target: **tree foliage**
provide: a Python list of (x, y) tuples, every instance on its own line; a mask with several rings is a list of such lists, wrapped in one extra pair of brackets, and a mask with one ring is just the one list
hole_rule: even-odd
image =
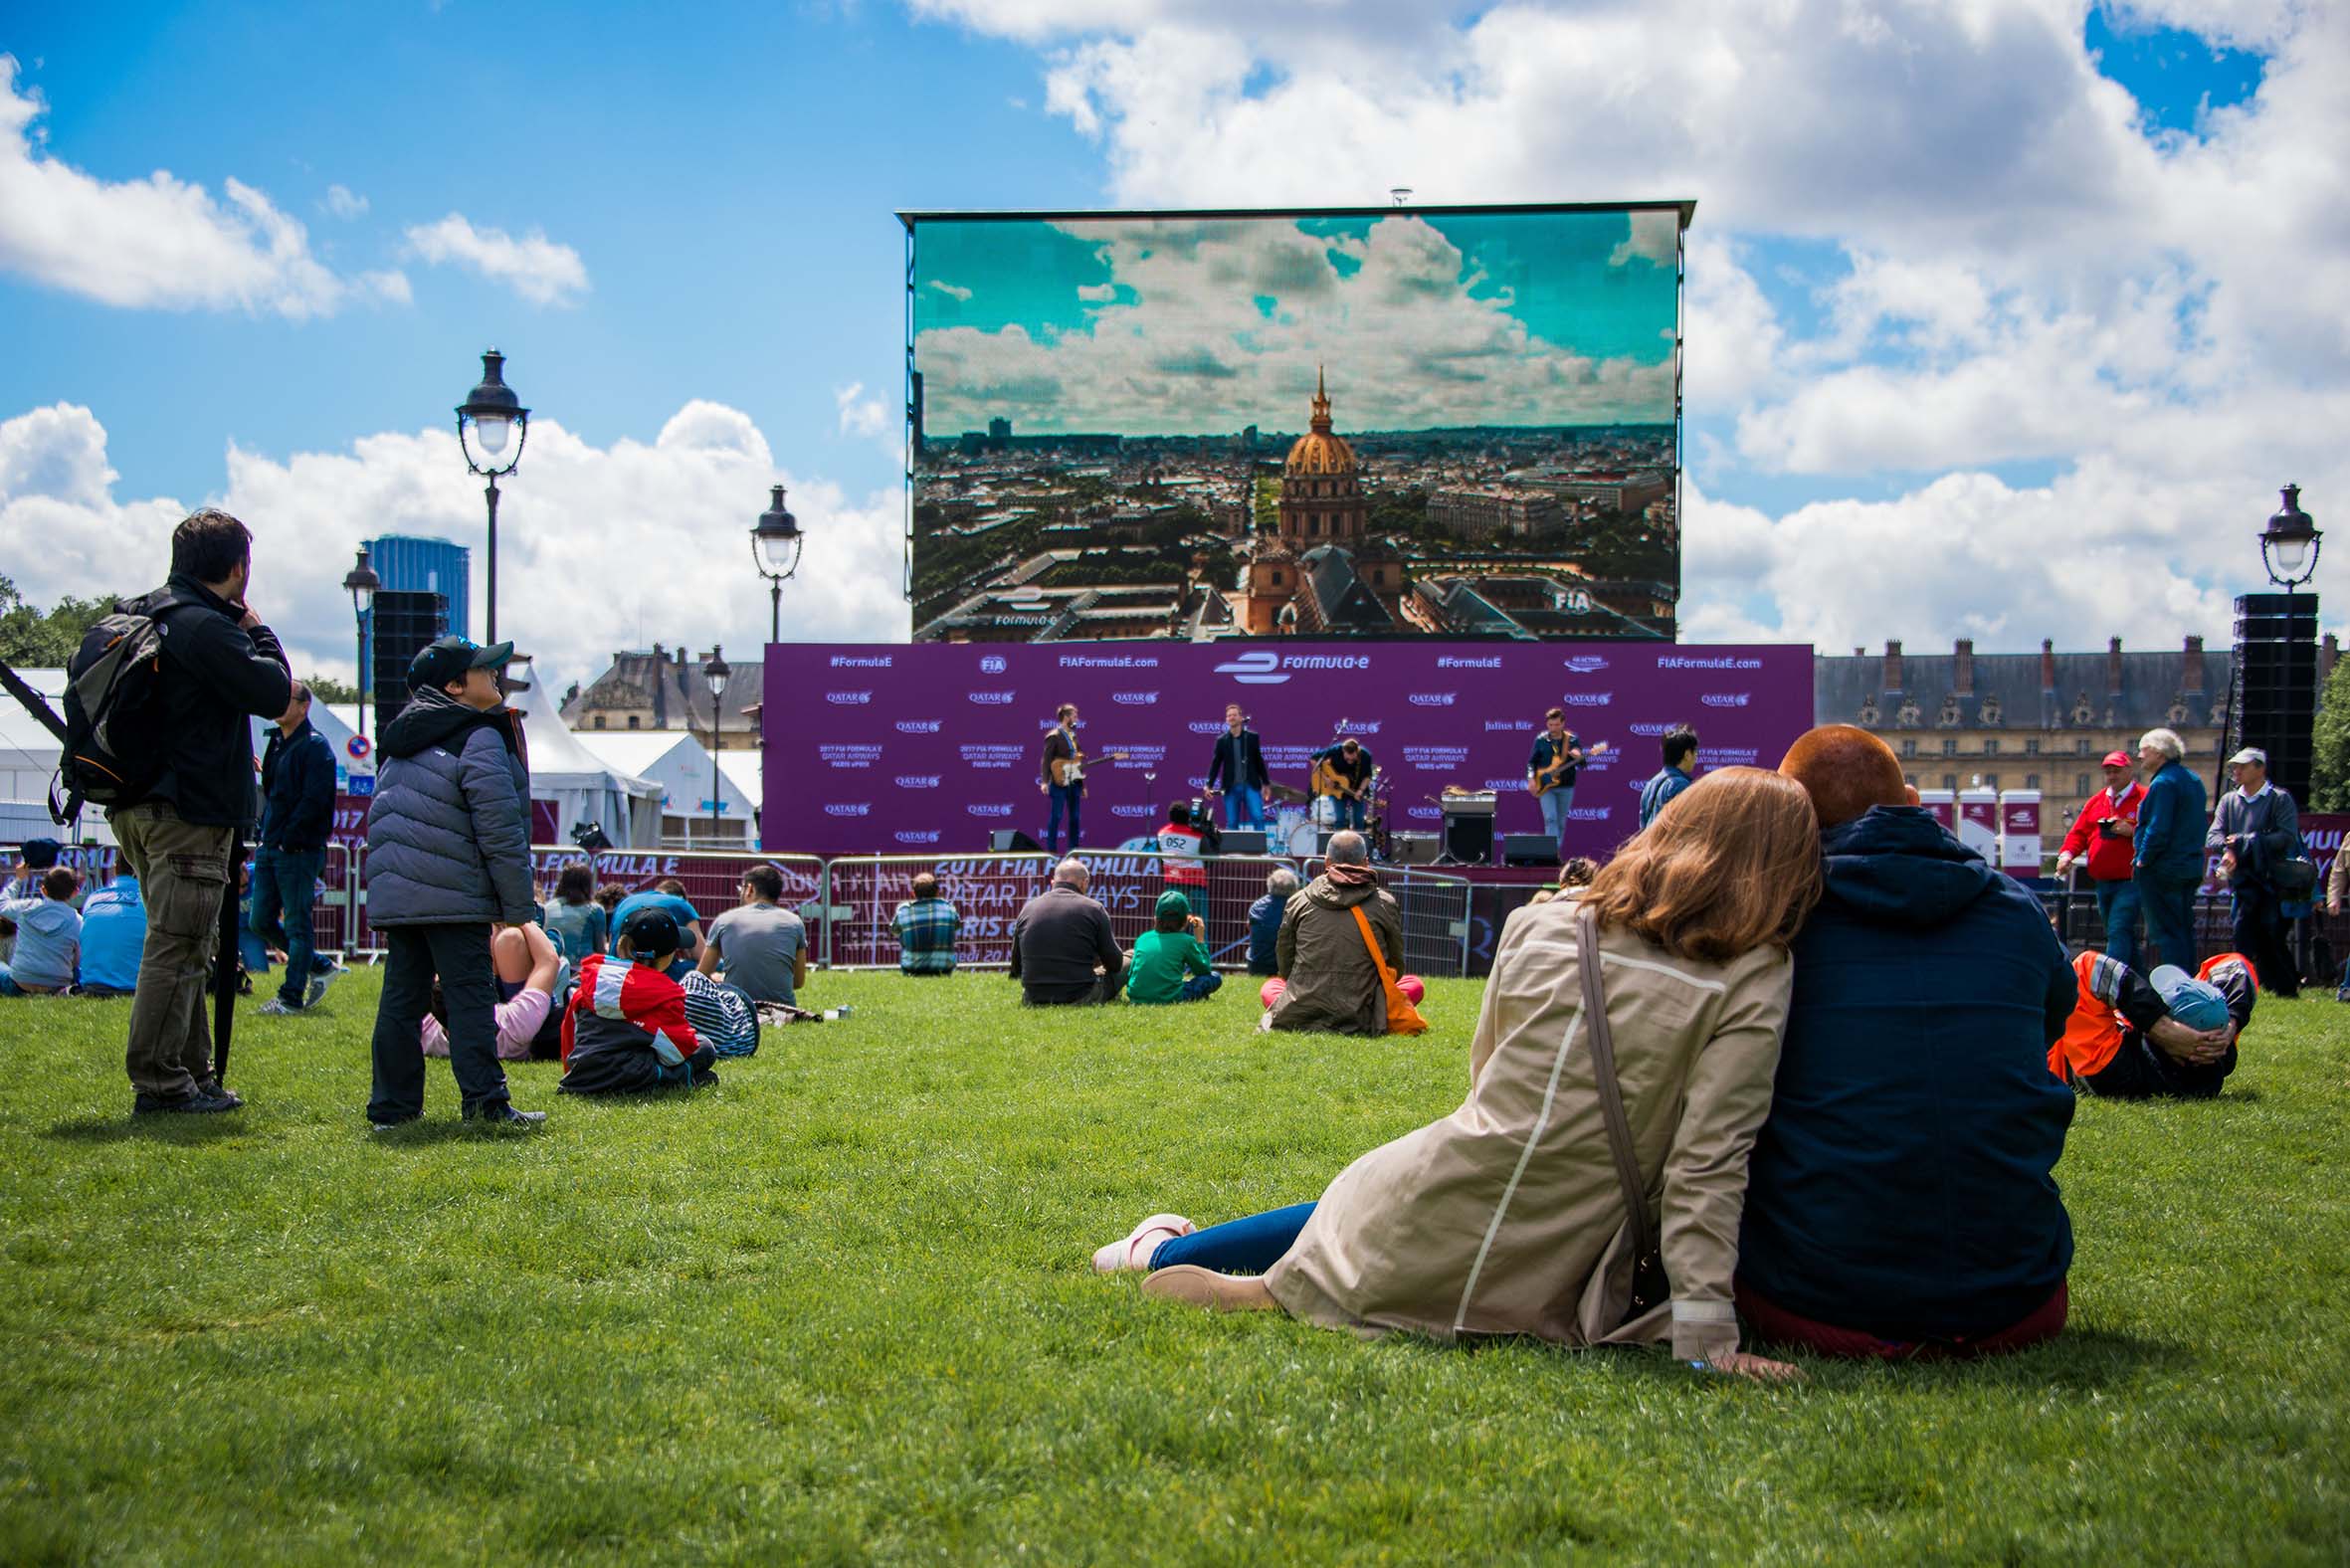
[(2330, 812), (2350, 811), (2350, 660), (2338, 660), (2320, 693), (2320, 705), (2314, 721), (2309, 809)]
[(62, 668), (68, 663), (91, 624), (112, 611), (114, 600), (110, 595), (82, 599), (68, 595), (46, 612), (26, 601), (10, 579), (0, 575), (0, 660), (13, 668)]

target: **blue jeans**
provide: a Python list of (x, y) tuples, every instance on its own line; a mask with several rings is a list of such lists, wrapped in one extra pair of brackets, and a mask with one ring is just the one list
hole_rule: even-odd
[(1335, 810), (1334, 827), (1339, 830), (1352, 829), (1359, 831), (1365, 827), (1367, 819), (1367, 805), (1361, 798), (1333, 797)]
[(1246, 827), (1258, 830), (1266, 829), (1262, 792), (1253, 786), (1237, 783), (1230, 786), (1225, 797), (1226, 828), (1231, 829)]
[(21, 997), (29, 994), (14, 981), (7, 964), (0, 964), (0, 997)]
[(2151, 954), (2158, 963), (2177, 966), (2192, 974), (2198, 965), (2195, 925), (2199, 880), (2193, 876), (2171, 877), (2140, 868), (2132, 879), (2143, 909)]
[(2105, 932), (2105, 954), (2115, 961), (2142, 975), (2147, 972), (2140, 955), (2140, 895), (2135, 882), (2128, 880), (2097, 881), (2094, 887)]
[(1049, 823), (1045, 839), (1047, 852), (1058, 853), (1058, 841), (1065, 810), (1069, 826), (1068, 848), (1074, 852), (1080, 842), (1080, 812), (1082, 787), (1081, 783), (1049, 786), (1050, 806)]
[(1205, 1228), (1187, 1237), (1171, 1238), (1155, 1249), (1148, 1266), (1153, 1270), (1189, 1264), (1227, 1274), (1264, 1274), (1291, 1248), (1317, 1206), (1311, 1201)]
[(1545, 827), (1552, 838), (1563, 846), (1563, 842), (1575, 792), (1574, 784), (1562, 784), (1552, 788), (1538, 798)]
[(301, 1006), (314, 959), (311, 912), (323, 859), (323, 853), (262, 848), (255, 852), (251, 930), (266, 943), (282, 947), (289, 955), (279, 997), (287, 1006)]

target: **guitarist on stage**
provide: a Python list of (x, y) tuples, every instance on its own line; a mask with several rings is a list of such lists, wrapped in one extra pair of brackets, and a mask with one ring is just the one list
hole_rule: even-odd
[(1315, 792), (1331, 796), (1335, 802), (1335, 829), (1364, 830), (1367, 822), (1366, 786), (1375, 770), (1371, 752), (1351, 736), (1312, 755)]
[(1580, 769), (1590, 756), (1606, 749), (1605, 742), (1587, 752), (1580, 737), (1567, 727), (1564, 710), (1556, 706), (1546, 711), (1544, 732), (1536, 737), (1527, 764), (1528, 789), (1537, 797), (1546, 830), (1560, 845), (1563, 856), (1564, 838)]
[(1050, 797), (1050, 812), (1045, 844), (1048, 853), (1059, 854), (1058, 841), (1065, 808), (1069, 825), (1068, 849), (1074, 853), (1080, 840), (1080, 811), (1083, 783), (1079, 763), (1081, 756), (1075, 734), (1078, 711), (1076, 705), (1064, 703), (1057, 710), (1057, 724), (1046, 735), (1041, 762), (1040, 789)]

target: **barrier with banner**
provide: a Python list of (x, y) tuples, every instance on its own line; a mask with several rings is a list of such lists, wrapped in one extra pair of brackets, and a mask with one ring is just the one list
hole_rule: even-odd
[[(1404, 969), (1424, 977), (1463, 977), (1470, 973), (1472, 883), (1469, 879), (1412, 868), (1382, 867), (1379, 883), (1398, 900), (1404, 931)], [(1326, 862), (1317, 857), (1305, 861), (1301, 875), (1308, 880), (1319, 875)]]

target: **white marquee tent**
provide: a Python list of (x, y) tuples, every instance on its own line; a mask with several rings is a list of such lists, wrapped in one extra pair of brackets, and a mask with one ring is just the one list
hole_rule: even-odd
[(527, 715), (525, 729), (534, 799), (553, 800), (559, 807), (558, 844), (569, 845), (572, 828), (580, 822), (598, 823), (616, 848), (650, 848), (659, 845), (662, 785), (612, 764), (591, 752), (561, 719), (552, 679), (517, 662), (513, 675), (530, 683), (511, 691), (510, 704)]

